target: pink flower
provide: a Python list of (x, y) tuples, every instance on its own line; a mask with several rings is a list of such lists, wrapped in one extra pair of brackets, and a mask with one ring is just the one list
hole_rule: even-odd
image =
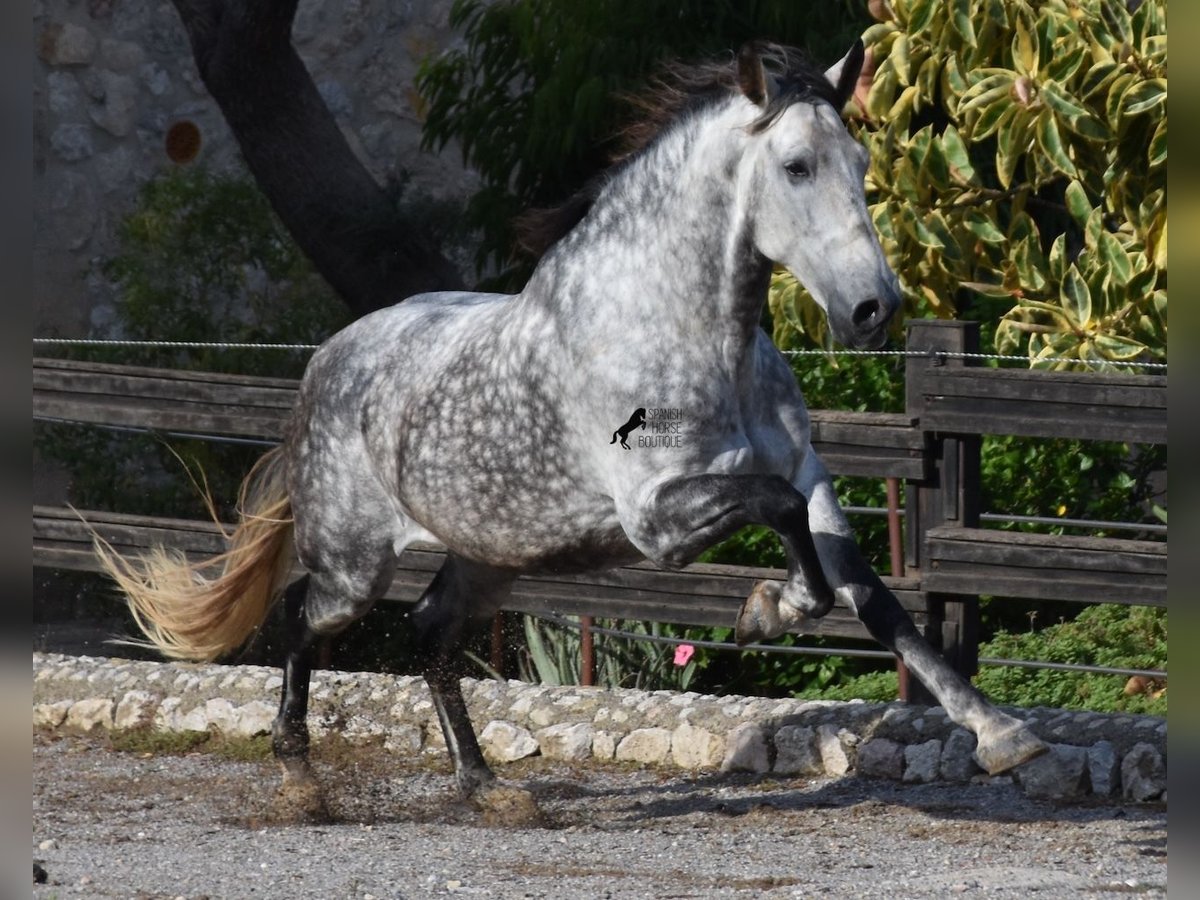
[(674, 657), (674, 664), (677, 666), (685, 666), (695, 653), (695, 646), (688, 644), (680, 644), (676, 646)]

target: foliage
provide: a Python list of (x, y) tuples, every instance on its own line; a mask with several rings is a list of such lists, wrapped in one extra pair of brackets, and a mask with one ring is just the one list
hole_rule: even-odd
[[(469, 201), (467, 217), (483, 234), (477, 261), (481, 271), (489, 265), (502, 269), (512, 265), (512, 218), (527, 208), (560, 204), (606, 166), (628, 111), (617, 95), (635, 89), (668, 58), (697, 59), (731, 51), (749, 39), (764, 38), (805, 46), (818, 59), (837, 60), (865, 24), (860, 5), (849, 1), (805, 5), (784, 0), (686, 0), (674, 3), (647, 3), (636, 0), (583, 3), (572, 0), (455, 0), (449, 23), (464, 34), (464, 45), (424, 63), (416, 83), (425, 105), (424, 144), (438, 148), (458, 140), (465, 161), (479, 171), (484, 187)], [(510, 268), (507, 284), (517, 286), (528, 274), (527, 264)]]
[[(1118, 369), (1127, 361), (1165, 360), (1167, 339), (1167, 152), (1166, 1), (1127, 3), (1116, 0), (955, 0), (893, 0), (880, 6), (882, 20), (863, 35), (876, 66), (859, 133), (872, 155), (867, 184), (871, 213), (912, 313), (951, 317), (973, 307), (990, 308), (986, 298), (1003, 301), (994, 343), (998, 353), (1026, 352), (1034, 367)], [(794, 340), (798, 333), (822, 343), (825, 329), (794, 280), (777, 278), (770, 297), (778, 341)]]
[[(121, 221), (118, 231), (119, 252), (102, 266), (119, 291), (118, 325), (126, 338), (142, 340), (319, 343), (349, 320), (345, 308), (311, 266), (252, 179), (195, 167), (171, 169), (144, 185), (136, 208)], [(168, 362), (208, 371), (236, 371), (249, 374), (298, 375), (303, 369), (303, 356), (208, 349), (182, 351), (123, 351), (123, 362)], [(151, 360), (135, 358), (151, 352)]]
[[(1167, 613), (1160, 609), (1102, 604), (1085, 608), (1074, 620), (1060, 622), (1043, 629), (1024, 633), (1002, 632), (979, 647), (982, 658), (1031, 660), (1145, 670), (1167, 670)], [(1168, 715), (1167, 691), (1151, 682), (1147, 689), (1125, 694), (1128, 679), (1124, 676), (1007, 666), (984, 665), (973, 681), (995, 703), (1025, 707), (1042, 706), (1071, 709)], [(799, 696), (838, 700), (860, 699), (885, 701), (896, 698), (897, 682), (894, 670), (850, 677), (829, 686), (813, 686)]]
[[(1167, 669), (1167, 617), (1166, 610), (1141, 607), (1126, 608), (1108, 603), (1085, 608), (1075, 619), (1026, 633), (1001, 632), (979, 650), (982, 657), (1032, 659), (1043, 661), (1148, 670)], [(976, 679), (977, 686), (997, 702), (1026, 706), (1032, 705), (1146, 713), (1165, 715), (1167, 711), (1166, 693), (1157, 697), (1147, 693), (1123, 694), (1127, 678), (1050, 670), (1029, 670), (1000, 666), (984, 666)]]
[[(318, 343), (347, 319), (345, 308), (313, 270), (250, 177), (219, 174), (197, 167), (171, 169), (143, 186), (136, 207), (118, 225), (119, 252), (100, 264), (118, 292), (116, 331), (125, 338), (139, 340)], [(164, 440), (160, 436), (117, 434), (105, 429), (70, 425), (40, 425), (36, 433), (38, 453), (65, 466), (71, 479), (71, 501), (81, 508), (108, 508), (134, 513), (208, 517), (196, 491)], [(89, 348), (71, 354), (113, 362), (281, 376), (301, 373), (304, 358), (293, 353), (201, 349)], [(215, 496), (232, 503), (241, 477), (264, 448), (172, 439), (173, 450), (205, 472)]]
[[(682, 667), (674, 663), (675, 645), (602, 634), (594, 634), (595, 684), (606, 687), (630, 687), (649, 690), (656, 689), (687, 690), (698, 668), (704, 665), (703, 656), (694, 656)], [(574, 627), (564, 626), (526, 614), (523, 618), (526, 643), (519, 657), (520, 679), (553, 685), (580, 684), (582, 669), (580, 630)], [(652, 637), (680, 637), (683, 629), (664, 624), (621, 620), (595, 620), (596, 626)]]

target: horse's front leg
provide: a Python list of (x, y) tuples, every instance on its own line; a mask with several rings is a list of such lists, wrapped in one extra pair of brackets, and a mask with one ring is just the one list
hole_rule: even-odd
[(834, 595), (824, 576), (809, 524), (806, 498), (783, 477), (772, 475), (730, 475), (706, 474), (678, 478), (659, 485), (636, 515), (630, 515), (626, 530), (632, 540), (650, 559), (667, 568), (680, 568), (694, 560), (701, 552), (749, 524), (766, 525), (778, 534), (788, 559), (787, 583), (758, 582), (740, 613), (737, 628), (739, 644), (760, 637), (777, 636), (808, 619), (820, 618), (832, 608)]
[(1022, 722), (997, 710), (963, 677), (955, 671), (920, 634), (909, 615), (864, 559), (836, 497), (828, 471), (817, 455), (810, 449), (795, 484), (807, 500), (810, 529), (824, 575), (834, 593), (852, 609), (877, 641), (894, 652), (930, 691), (954, 721), (974, 731), (978, 740), (976, 759), (991, 774), (1002, 772), (1045, 752), (1048, 747), (1031, 733)]

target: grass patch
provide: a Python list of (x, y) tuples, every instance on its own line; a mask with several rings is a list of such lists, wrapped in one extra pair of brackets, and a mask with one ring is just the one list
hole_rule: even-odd
[(120, 752), (157, 755), (181, 755), (197, 751), (214, 754), (234, 761), (262, 761), (272, 758), (271, 736), (262, 735), (251, 737), (230, 737), (207, 731), (190, 731), (172, 732), (141, 728), (114, 731), (108, 736), (111, 749)]

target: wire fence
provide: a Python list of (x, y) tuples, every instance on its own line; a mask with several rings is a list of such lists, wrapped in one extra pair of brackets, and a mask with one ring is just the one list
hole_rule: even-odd
[[(302, 343), (250, 343), (228, 342), (64, 338), (33, 338), (34, 346), (61, 346), (166, 349), (255, 350), (280, 351), (314, 351), (321, 345)], [(891, 350), (812, 349), (808, 350), (782, 350), (783, 355), (790, 357), (810, 356), (823, 357), (872, 357), (974, 360), (1019, 363), (1026, 365), (1033, 363), (1079, 363), (1084, 361), (1070, 358), (1033, 358), (1018, 355), (934, 350), (930, 351)], [(1168, 364), (1144, 361), (1109, 361), (1110, 365), (1166, 372)]]
[[(533, 616), (571, 630), (590, 630), (592, 634), (674, 646), (684, 645), (721, 651), (770, 653), (790, 655), (837, 656), (893, 660), (897, 657), (889, 651), (842, 647), (824, 647), (789, 645), (755, 644), (740, 645), (726, 642), (646, 634), (595, 625), (584, 625), (571, 617), (542, 613)], [(1167, 678), (1167, 671), (1113, 667), (1096, 665), (1024, 660), (990, 657), (979, 657), (979, 665), (1006, 666), (1120, 676), (1142, 676), (1154, 678)]]

